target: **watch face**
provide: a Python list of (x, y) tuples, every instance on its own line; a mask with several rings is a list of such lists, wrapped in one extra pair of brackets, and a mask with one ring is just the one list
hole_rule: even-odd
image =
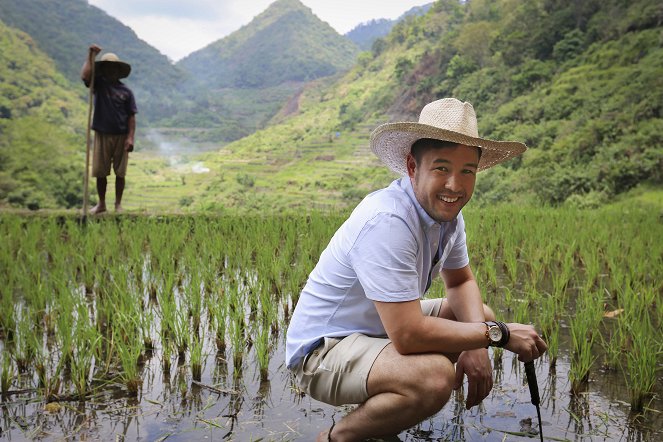
[(492, 326), (488, 331), (491, 341), (495, 342), (499, 342), (502, 338), (502, 333), (500, 328), (496, 326)]

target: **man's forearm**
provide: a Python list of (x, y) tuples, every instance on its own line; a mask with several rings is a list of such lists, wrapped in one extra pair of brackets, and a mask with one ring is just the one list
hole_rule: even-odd
[(128, 133), (127, 135), (129, 139), (133, 142), (135, 136), (136, 122), (135, 115), (131, 115), (128, 120)]

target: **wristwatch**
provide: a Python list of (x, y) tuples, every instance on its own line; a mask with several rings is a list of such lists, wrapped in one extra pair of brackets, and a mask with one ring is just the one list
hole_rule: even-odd
[(505, 323), (501, 322), (491, 321), (484, 322), (487, 328), (485, 334), (485, 335), (488, 340), (488, 344), (486, 348), (490, 346), (499, 347), (504, 347), (508, 342), (510, 335), (508, 328)]
[(488, 345), (487, 343), (486, 348), (490, 346), (497, 346), (502, 339), (502, 331), (496, 322), (492, 321), (487, 321), (483, 323), (487, 326), (485, 335), (488, 340)]

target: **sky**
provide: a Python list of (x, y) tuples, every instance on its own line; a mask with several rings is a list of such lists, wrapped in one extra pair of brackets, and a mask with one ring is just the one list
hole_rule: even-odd
[[(134, 30), (138, 37), (150, 44), (175, 62), (194, 51), (201, 49), (209, 44), (230, 34), (249, 22), (268, 7), (275, 0), (88, 0), (89, 4), (96, 6)], [(434, 0), (301, 0), (316, 16), (330, 24), (339, 34), (345, 34), (361, 23), (380, 18), (394, 19), (411, 8), (429, 3)]]

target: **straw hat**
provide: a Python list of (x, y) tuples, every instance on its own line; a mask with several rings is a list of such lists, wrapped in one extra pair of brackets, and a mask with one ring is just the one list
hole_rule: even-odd
[(128, 63), (121, 61), (117, 55), (113, 53), (106, 53), (99, 60), (95, 62), (95, 68), (98, 72), (102, 72), (103, 67), (112, 63), (118, 66), (120, 74), (119, 78), (124, 78), (128, 77), (131, 71), (131, 67)]
[(481, 148), (481, 156), (478, 167), (478, 171), (484, 170), (514, 157), (524, 152), (527, 148), (525, 144), (513, 141), (496, 141), (480, 138), (478, 134), (478, 128), (476, 115), (472, 105), (467, 102), (462, 102), (454, 98), (444, 98), (428, 104), (422, 109), (418, 122), (400, 122), (383, 124), (373, 131), (370, 138), (371, 149), (391, 170), (401, 175), (407, 175), (406, 157), (415, 141), (424, 138), (431, 138)]

